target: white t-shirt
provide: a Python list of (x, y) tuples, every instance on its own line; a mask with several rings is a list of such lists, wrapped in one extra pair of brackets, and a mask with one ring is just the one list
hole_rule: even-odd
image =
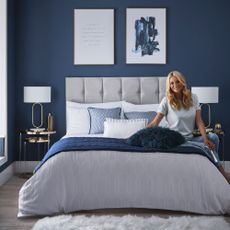
[(185, 138), (189, 138), (193, 136), (192, 132), (195, 126), (195, 119), (196, 111), (201, 109), (199, 104), (198, 97), (194, 94), (192, 94), (193, 106), (188, 109), (183, 108), (179, 110), (175, 110), (169, 103), (166, 97), (163, 98), (158, 108), (158, 112), (162, 113), (165, 116), (168, 123), (169, 128), (176, 131), (180, 132)]

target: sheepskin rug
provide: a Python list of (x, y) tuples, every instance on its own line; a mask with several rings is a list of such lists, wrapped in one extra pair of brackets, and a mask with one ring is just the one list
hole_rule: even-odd
[(77, 216), (67, 215), (59, 215), (61, 216), (49, 217), (41, 219), (33, 226), (33, 230), (75, 230), (73, 229), (80, 230), (156, 230), (210, 230), (230, 230), (230, 223), (226, 220), (229, 218), (214, 216), (198, 216), (193, 217), (189, 216), (175, 217), (164, 218), (155, 216), (146, 217), (142, 217), (133, 215), (117, 216), (108, 215), (98, 216), (87, 216), (81, 215)]

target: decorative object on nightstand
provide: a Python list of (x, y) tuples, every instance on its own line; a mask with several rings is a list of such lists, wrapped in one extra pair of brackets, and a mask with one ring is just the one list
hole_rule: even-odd
[(52, 116), (50, 112), (48, 115), (48, 126), (47, 130), (50, 131), (52, 131), (54, 126), (54, 122), (53, 115)]
[(218, 103), (219, 99), (219, 87), (191, 87), (191, 91), (198, 96), (198, 99), (201, 104), (201, 109), (203, 105), (206, 105), (208, 108), (208, 126), (207, 124), (206, 128), (209, 128), (211, 124), (211, 108), (210, 103)]
[[(33, 103), (32, 108), (32, 124), (34, 128), (31, 128), (31, 130), (36, 132), (39, 131), (44, 131), (45, 129), (46, 128), (42, 128), (43, 124), (43, 107), (41, 103), (50, 103), (51, 101), (51, 87), (45, 86), (25, 86), (24, 89), (24, 103)], [(36, 105), (39, 105), (40, 107), (40, 122), (39, 124), (35, 124), (34, 114), (34, 110)]]
[(218, 124), (215, 124), (214, 128), (214, 132), (217, 133), (221, 132), (222, 131), (222, 127), (220, 123), (216, 123)]

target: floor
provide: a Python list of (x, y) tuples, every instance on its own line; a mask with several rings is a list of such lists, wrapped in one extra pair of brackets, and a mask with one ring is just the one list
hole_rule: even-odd
[(15, 176), (14, 175), (7, 183), (0, 187), (0, 230), (8, 230), (12, 229), (19, 230), (24, 230), (31, 229), (32, 225), (39, 219), (37, 218), (19, 219), (17, 218), (18, 196), (19, 189), (26, 180), (26, 179)]
[[(18, 204), (18, 193), (21, 187), (26, 180), (25, 178), (21, 178), (17, 176), (13, 176), (7, 183), (0, 187), (0, 230), (24, 230), (31, 229), (35, 222), (39, 219), (38, 217), (19, 219), (17, 218)], [(138, 209), (112, 209), (108, 210), (99, 210), (79, 212), (74, 214), (97, 215), (106, 215), (111, 214), (115, 215), (134, 214), (142, 216), (146, 216), (155, 215), (163, 217), (174, 216), (181, 216), (187, 213), (179, 212), (174, 212), (154, 210)], [(230, 217), (226, 217), (226, 220), (230, 222)]]

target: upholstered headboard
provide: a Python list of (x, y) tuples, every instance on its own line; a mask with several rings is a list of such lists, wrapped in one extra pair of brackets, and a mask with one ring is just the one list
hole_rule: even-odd
[(159, 103), (165, 95), (165, 89), (166, 77), (66, 77), (66, 100), (71, 101), (83, 103), (97, 103), (104, 102), (119, 101), (124, 100), (136, 104), (146, 104)]

